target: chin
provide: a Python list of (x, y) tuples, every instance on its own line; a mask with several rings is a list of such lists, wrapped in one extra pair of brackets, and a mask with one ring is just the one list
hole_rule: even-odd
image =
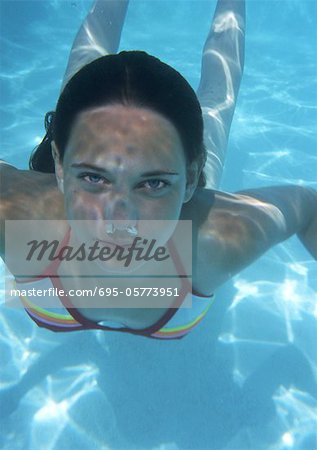
[(124, 262), (116, 261), (106, 261), (96, 260), (95, 263), (101, 271), (100, 275), (107, 275), (107, 274), (119, 276), (124, 276), (130, 274), (132, 274), (143, 267), (146, 263), (146, 261), (143, 261), (133, 262), (127, 267), (124, 266)]

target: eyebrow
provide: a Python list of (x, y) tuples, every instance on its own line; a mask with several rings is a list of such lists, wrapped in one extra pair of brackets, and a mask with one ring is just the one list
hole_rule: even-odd
[[(73, 163), (70, 168), (81, 169), (88, 169), (93, 170), (100, 173), (111, 173), (111, 172), (104, 168), (99, 167), (88, 163)], [(145, 172), (141, 174), (141, 177), (159, 176), (163, 175), (172, 176), (179, 175), (179, 173), (165, 170), (154, 170), (156, 171)]]

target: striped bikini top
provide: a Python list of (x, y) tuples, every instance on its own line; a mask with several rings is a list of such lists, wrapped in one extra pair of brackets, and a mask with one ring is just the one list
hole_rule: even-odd
[[(84, 330), (94, 330), (115, 331), (133, 334), (156, 339), (179, 339), (183, 337), (197, 326), (207, 313), (213, 302), (214, 296), (203, 296), (193, 293), (187, 278), (181, 278), (182, 282), (179, 295), (171, 306), (156, 323), (143, 329), (136, 329), (124, 326), (116, 322), (102, 320), (98, 322), (88, 319), (81, 314), (72, 303), (70, 297), (66, 294), (60, 297), (54, 293), (65, 290), (57, 273), (61, 259), (59, 258), (52, 262), (44, 272), (36, 278), (20, 280), (15, 279), (15, 285), (20, 294), (20, 298), (27, 313), (38, 326), (57, 332), (64, 332)], [(49, 308), (40, 306), (27, 294), (35, 290), (53, 293), (49, 300)], [(177, 251), (174, 245), (170, 241), (169, 248), (179, 274), (181, 273), (182, 265)], [(60, 249), (67, 245), (70, 235), (70, 229), (61, 244)], [(188, 299), (187, 295), (192, 297), (191, 307), (180, 307)]]

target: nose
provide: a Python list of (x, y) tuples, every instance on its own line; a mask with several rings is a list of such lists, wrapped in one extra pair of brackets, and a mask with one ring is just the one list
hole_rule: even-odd
[(116, 228), (119, 229), (122, 227), (122, 230), (128, 226), (134, 226), (137, 220), (137, 210), (135, 206), (129, 197), (123, 193), (114, 193), (113, 195), (108, 197), (106, 201), (105, 208), (105, 212), (104, 216), (106, 221), (112, 222), (116, 221)]

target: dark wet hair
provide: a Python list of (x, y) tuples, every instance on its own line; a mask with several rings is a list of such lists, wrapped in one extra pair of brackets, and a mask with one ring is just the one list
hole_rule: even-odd
[[(195, 93), (189, 84), (175, 69), (142, 51), (124, 51), (118, 54), (105, 56), (98, 59), (85, 66), (73, 76), (65, 87), (59, 98), (55, 112), (47, 113), (45, 120), (46, 134), (43, 140), (31, 155), (29, 164), (30, 169), (42, 172), (55, 173), (54, 164), (51, 152), (51, 143), (54, 139), (62, 160), (68, 142), (73, 124), (79, 113), (92, 108), (112, 104), (122, 104), (148, 108), (162, 115), (174, 125), (180, 136), (188, 164), (196, 160), (202, 168), (206, 158), (206, 152), (203, 142), (203, 124), (201, 108)], [(205, 186), (205, 178), (202, 171), (199, 181), (200, 186)]]

